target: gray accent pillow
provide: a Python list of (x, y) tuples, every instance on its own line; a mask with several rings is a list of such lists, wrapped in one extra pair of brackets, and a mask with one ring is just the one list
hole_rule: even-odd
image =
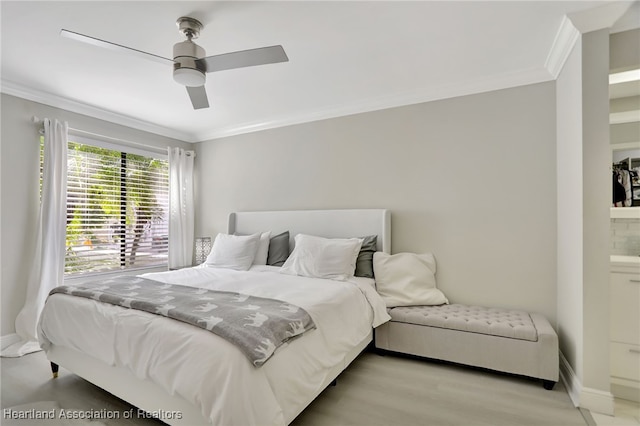
[(354, 275), (358, 277), (374, 278), (373, 263), (373, 255), (376, 251), (377, 239), (377, 235), (371, 235), (365, 237), (356, 261), (356, 266)]
[(270, 238), (269, 248), (268, 253), (267, 261), (267, 265), (274, 266), (282, 266), (289, 256), (289, 241), (290, 235), (288, 230), (282, 233), (274, 236)]

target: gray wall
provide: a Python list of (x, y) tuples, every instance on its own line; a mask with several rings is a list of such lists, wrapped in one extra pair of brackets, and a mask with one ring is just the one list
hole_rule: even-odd
[(1, 94), (1, 119), (2, 123), (0, 144), (1, 178), (0, 207), (1, 211), (0, 226), (2, 262), (0, 266), (0, 292), (1, 296), (0, 323), (0, 335), (4, 336), (15, 333), (14, 321), (25, 300), (27, 283), (34, 249), (36, 227), (39, 205), (39, 126), (31, 122), (32, 117), (66, 120), (71, 127), (98, 134), (159, 147), (174, 146), (191, 147), (190, 144), (118, 125), (8, 95)]
[(541, 312), (554, 322), (556, 315), (556, 186), (555, 81), (539, 84), (332, 119), (198, 143), (196, 165), (198, 169), (196, 225), (196, 235), (210, 236), (226, 231), (227, 216), (231, 211), (333, 208), (389, 208), (392, 213), (392, 252), (433, 252), (438, 260), (438, 285), (453, 302), (526, 309)]
[(634, 29), (613, 34), (610, 35), (609, 68), (612, 73), (624, 71), (637, 68), (640, 63), (640, 43), (637, 42), (640, 38), (640, 29)]
[(620, 144), (625, 143), (636, 142), (636, 143), (640, 141), (640, 122), (631, 122), (627, 123), (615, 124), (610, 125), (611, 144)]

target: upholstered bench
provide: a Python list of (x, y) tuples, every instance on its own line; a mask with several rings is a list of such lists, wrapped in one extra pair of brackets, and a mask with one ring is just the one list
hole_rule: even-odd
[(558, 379), (559, 361), (557, 335), (547, 320), (542, 315), (521, 311), (454, 304), (435, 306), (414, 306), (390, 308), (389, 313), (392, 319), (375, 330), (375, 346), (380, 349), (447, 361), (542, 379), (545, 389), (552, 389)]

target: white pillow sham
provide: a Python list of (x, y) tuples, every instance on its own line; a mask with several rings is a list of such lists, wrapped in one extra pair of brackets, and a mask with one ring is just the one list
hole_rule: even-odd
[(448, 300), (442, 292), (436, 288), (435, 274), (436, 270), (436, 262), (432, 253), (421, 254), (407, 253), (400, 253), (392, 255), (381, 252), (375, 252), (373, 259), (373, 265), (377, 291), (386, 303), (387, 307), (448, 304)]
[(295, 238), (295, 248), (279, 272), (291, 275), (339, 280), (346, 280), (354, 275), (356, 260), (362, 244), (363, 240), (359, 238), (339, 239), (332, 239), (302, 234), (298, 234)]
[(260, 236), (255, 257), (253, 261), (253, 265), (266, 265), (268, 256), (269, 247), (270, 243), (271, 231), (267, 231), (260, 234)]
[(245, 271), (250, 268), (256, 256), (261, 235), (260, 233), (247, 236), (240, 236), (220, 233), (216, 236), (210, 253), (205, 262), (207, 266), (232, 269), (236, 270)]
[[(271, 231), (268, 231), (260, 233), (260, 238), (257, 246), (257, 250), (252, 265), (265, 265), (267, 262), (270, 243)], [(238, 236), (248, 236), (245, 234), (232, 234)]]

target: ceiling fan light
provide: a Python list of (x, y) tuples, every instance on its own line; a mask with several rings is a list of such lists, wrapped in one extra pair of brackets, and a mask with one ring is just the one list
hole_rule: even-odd
[(206, 80), (205, 74), (200, 71), (195, 69), (185, 68), (182, 68), (173, 70), (173, 77), (176, 82), (182, 85), (189, 87), (199, 87), (204, 85)]

